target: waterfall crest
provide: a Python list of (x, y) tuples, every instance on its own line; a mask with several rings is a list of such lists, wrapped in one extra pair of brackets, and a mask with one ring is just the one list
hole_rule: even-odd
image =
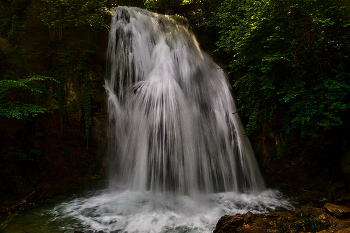
[(109, 126), (108, 126), (110, 174), (110, 187), (124, 185), (131, 190), (160, 192), (169, 191), (176, 193), (192, 195), (199, 192), (206, 193), (234, 191), (235, 192), (258, 192), (266, 187), (259, 171), (252, 148), (241, 124), (225, 73), (206, 53), (201, 50), (195, 37), (184, 23), (181, 17), (160, 15), (137, 8), (118, 7), (112, 10), (113, 16), (111, 24), (107, 54), (107, 72), (105, 83), (108, 99)]

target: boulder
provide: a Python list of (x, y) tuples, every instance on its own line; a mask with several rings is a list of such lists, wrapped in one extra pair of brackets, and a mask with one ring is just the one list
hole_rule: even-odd
[(306, 216), (315, 215), (319, 215), (326, 212), (325, 211), (325, 210), (321, 208), (318, 208), (311, 204), (308, 204), (295, 211), (295, 215), (298, 216)]
[(349, 215), (350, 213), (350, 208), (343, 206), (330, 203), (326, 203), (324, 206), (324, 207), (331, 215), (339, 217), (342, 216)]
[(350, 232), (350, 228), (344, 228), (346, 229), (342, 229), (335, 232), (336, 233), (349, 233)]
[(344, 229), (346, 228), (350, 228), (350, 221), (348, 220), (340, 220), (336, 225), (336, 230)]
[(213, 233), (217, 233), (232, 232), (237, 232), (236, 228), (242, 225), (244, 220), (243, 219), (243, 215), (237, 214), (239, 215), (232, 216), (226, 215), (220, 218)]

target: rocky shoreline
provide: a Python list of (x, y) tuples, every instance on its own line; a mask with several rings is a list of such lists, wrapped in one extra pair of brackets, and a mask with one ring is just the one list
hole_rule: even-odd
[(239, 214), (232, 216), (226, 215), (220, 218), (213, 233), (225, 233), (229, 232), (238, 233), (246, 233), (250, 232), (265, 233), (285, 233), (308, 232), (314, 232), (325, 233), (329, 232), (336, 233), (350, 233), (350, 196), (338, 200), (332, 203), (310, 203), (294, 211), (288, 210), (281, 207), (277, 207), (274, 213), (258, 214), (254, 214), (250, 212), (243, 214)]

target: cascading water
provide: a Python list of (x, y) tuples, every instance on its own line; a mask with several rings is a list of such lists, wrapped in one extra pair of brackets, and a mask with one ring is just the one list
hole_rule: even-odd
[[(219, 218), (224, 214), (261, 213), (272, 211), (278, 206), (293, 210), (292, 204), (276, 190), (266, 190), (255, 160), (250, 143), (243, 133), (243, 128), (237, 115), (235, 104), (230, 92), (224, 72), (205, 53), (201, 51), (195, 38), (184, 25), (181, 18), (159, 15), (137, 8), (118, 7), (114, 9), (107, 52), (108, 70), (105, 86), (108, 94), (110, 185), (109, 189), (91, 192), (81, 197), (64, 202), (49, 210), (34, 213), (23, 219), (24, 223), (32, 222), (33, 217), (37, 219), (38, 224), (30, 228), (35, 232), (67, 232), (82, 231), (86, 233), (107, 232), (146, 232), (150, 233), (169, 232), (212, 232)], [(7, 228), (6, 232), (21, 232), (14, 226)], [(30, 224), (24, 224), (26, 232)], [(51, 216), (49, 220), (43, 216)]]
[(125, 185), (131, 189), (141, 191), (150, 190), (154, 192), (171, 191), (190, 195), (199, 192), (207, 193), (232, 191), (255, 192), (264, 189), (264, 183), (255, 160), (251, 146), (244, 134), (242, 125), (237, 114), (235, 104), (229, 89), (226, 76), (221, 68), (206, 54), (200, 49), (195, 38), (184, 24), (179, 22), (182, 18), (159, 15), (141, 9), (120, 7), (114, 10), (109, 39), (107, 54), (109, 72), (105, 84), (108, 95), (110, 163), (111, 168), (110, 179), (111, 185)]

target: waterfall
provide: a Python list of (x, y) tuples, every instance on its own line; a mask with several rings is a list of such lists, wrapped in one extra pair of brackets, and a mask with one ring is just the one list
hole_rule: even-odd
[(213, 231), (217, 222), (221, 216), (247, 213), (248, 211), (258, 214), (273, 211), (278, 206), (293, 210), (293, 205), (278, 191), (265, 188), (248, 138), (244, 136), (244, 130), (238, 116), (236, 107), (224, 72), (209, 56), (200, 49), (195, 37), (189, 30), (184, 19), (180, 17), (160, 15), (136, 8), (119, 7), (112, 10), (113, 16), (111, 24), (107, 54), (108, 61), (105, 88), (107, 92), (109, 120), (108, 125), (108, 140), (109, 188), (93, 191), (63, 202), (48, 212), (52, 219), (47, 222), (48, 226), (59, 226), (58, 232), (80, 230), (84, 232), (92, 232), (175, 233), (179, 232), (208, 233)]
[(250, 142), (244, 134), (244, 129), (238, 115), (225, 73), (206, 53), (201, 50), (195, 37), (186, 25), (186, 21), (178, 16), (161, 15), (137, 8), (118, 7), (112, 10), (113, 15), (110, 29), (107, 53), (107, 73), (105, 82), (108, 98), (108, 112), (109, 116), (108, 135), (109, 140), (110, 188), (123, 186), (135, 191), (170, 192), (181, 194), (193, 195), (197, 193), (233, 192), (258, 192), (266, 187), (259, 171)]

